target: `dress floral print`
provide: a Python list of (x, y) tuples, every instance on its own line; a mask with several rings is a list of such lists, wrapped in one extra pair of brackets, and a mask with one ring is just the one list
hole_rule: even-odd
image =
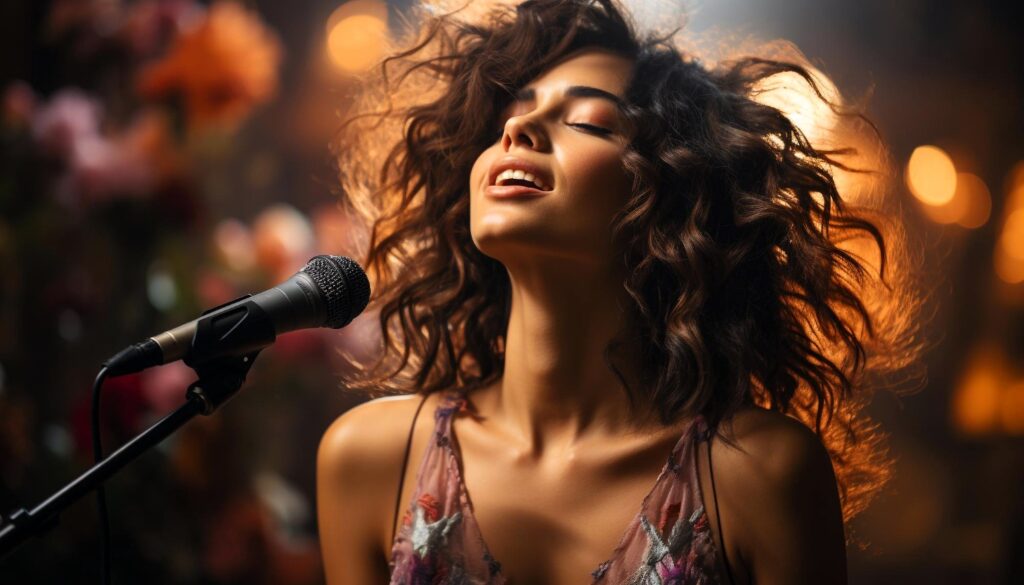
[[(451, 419), (466, 406), (466, 399), (460, 394), (447, 392), (435, 412), (435, 429), (417, 473), (417, 482), (409, 509), (405, 511), (391, 551), (391, 585), (498, 585), (506, 583), (500, 562), (491, 555), (477, 524), (459, 471), (460, 455), (451, 427)], [(696, 467), (696, 446), (705, 438), (706, 430), (702, 417), (697, 417), (679, 439), (656, 482), (609, 558), (587, 576), (581, 575), (580, 582), (606, 585), (717, 585), (717, 554), (702, 502)]]

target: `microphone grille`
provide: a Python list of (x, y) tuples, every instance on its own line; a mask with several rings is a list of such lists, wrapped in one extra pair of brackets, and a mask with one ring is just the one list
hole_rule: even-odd
[(327, 317), (326, 326), (333, 328), (342, 328), (363, 311), (368, 303), (370, 295), (369, 281), (361, 267), (354, 261), (347, 257), (328, 255), (319, 255), (312, 258), (301, 271), (309, 275), (320, 290), (325, 300)]

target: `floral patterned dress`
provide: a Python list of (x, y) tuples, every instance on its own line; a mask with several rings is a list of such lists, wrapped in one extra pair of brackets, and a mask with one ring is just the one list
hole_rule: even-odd
[[(460, 454), (451, 427), (452, 416), (467, 407), (465, 396), (447, 391), (435, 413), (435, 429), (419, 469), (410, 507), (406, 510), (394, 540), (390, 565), (391, 585), (497, 585), (506, 583), (500, 562), (491, 555), (476, 522), (460, 472)], [(579, 580), (602, 585), (715, 585), (726, 582), (719, 579), (717, 553), (705, 511), (697, 475), (697, 446), (707, 439), (705, 420), (698, 416), (688, 426), (675, 446), (653, 487), (609, 558)]]

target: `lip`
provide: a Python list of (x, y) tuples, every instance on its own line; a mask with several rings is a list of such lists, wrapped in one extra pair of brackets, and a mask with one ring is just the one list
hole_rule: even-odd
[(549, 192), (521, 185), (506, 185), (504, 186), (490, 185), (485, 188), (484, 193), (488, 197), (496, 199), (526, 199), (537, 198), (546, 196)]
[[(492, 164), (489, 170), (488, 179), (488, 188), (497, 187), (494, 183), (500, 173), (508, 169), (519, 169), (532, 174), (540, 179), (546, 185), (553, 187), (554, 182), (550, 172), (539, 165), (518, 157), (512, 156), (506, 156), (499, 159)], [(545, 193), (550, 192), (523, 187), (525, 189), (529, 189), (534, 192)], [(507, 188), (503, 186), (502, 189)]]

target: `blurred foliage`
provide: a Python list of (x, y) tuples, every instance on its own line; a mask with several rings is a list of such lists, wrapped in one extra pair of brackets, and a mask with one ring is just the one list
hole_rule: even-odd
[[(259, 212), (250, 224), (233, 217), (251, 210), (240, 179), (272, 188), (281, 148), (254, 156), (243, 136), (252, 117), (276, 98), (283, 47), (277, 36), (254, 11), (231, 1), (205, 6), (189, 0), (146, 0), (124, 4), (99, 0), (61, 0), (47, 5), (37, 50), (51, 57), (46, 96), (24, 79), (3, 85), (0, 127), (0, 513), (36, 505), (91, 465), (89, 385), (102, 360), (129, 344), (193, 318), (204, 309), (273, 285), (298, 270), (315, 252), (340, 253), (336, 241), (321, 241), (347, 231), (347, 218), (327, 197), (310, 211), (281, 202)], [(240, 395), (211, 416), (197, 419), (107, 483), (113, 538), (114, 582), (307, 584), (323, 582), (315, 529), (313, 464), (320, 433), (343, 407), (334, 372), (346, 365), (334, 349), (349, 338), (310, 330), (283, 335), (273, 349), (262, 353)], [(0, 561), (4, 583), (96, 583), (99, 564), (94, 500), (90, 495), (67, 510), (57, 526)], [(195, 373), (179, 363), (107, 381), (103, 398), (103, 434), (107, 453), (180, 405)], [(227, 176), (226, 168), (242, 168), (244, 177)]]

